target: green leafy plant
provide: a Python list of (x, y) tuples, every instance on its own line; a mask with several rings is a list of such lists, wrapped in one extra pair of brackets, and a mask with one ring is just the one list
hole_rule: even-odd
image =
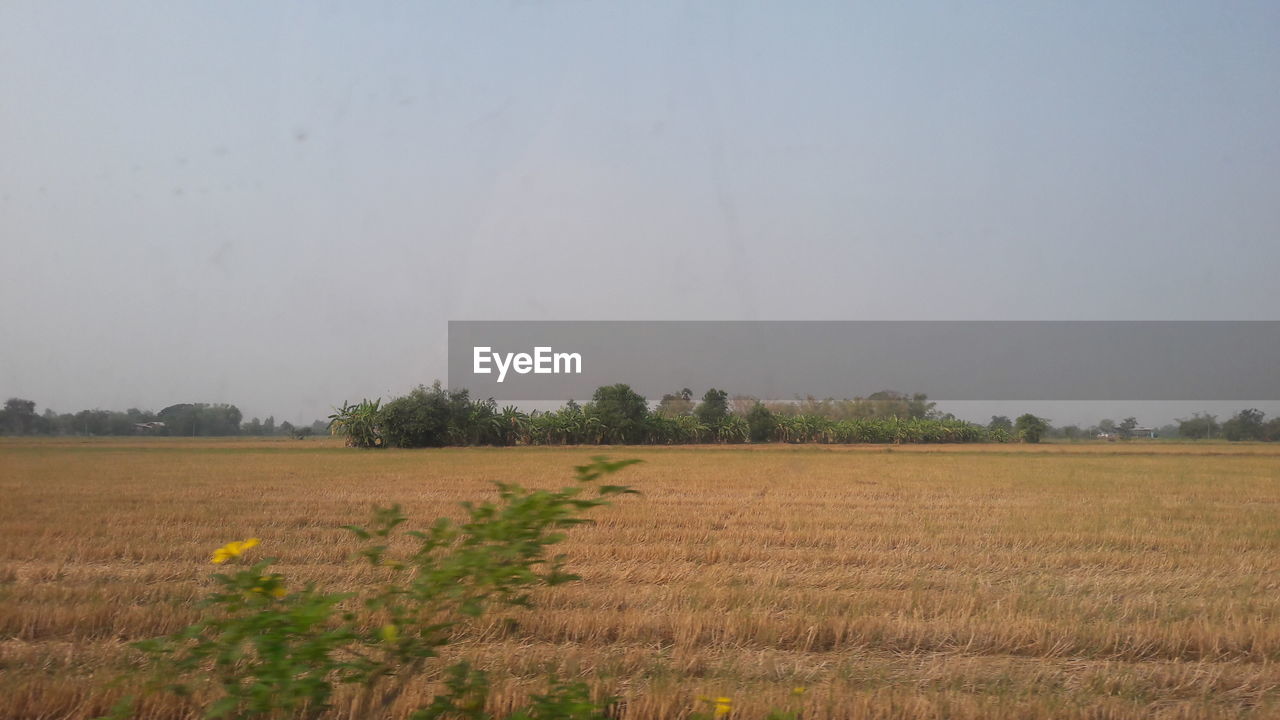
[[(465, 662), (443, 663), (440, 653), (469, 621), (505, 608), (530, 607), (532, 590), (579, 579), (564, 568), (564, 555), (549, 556), (548, 547), (562, 541), (565, 530), (589, 521), (580, 514), (634, 490), (628, 486), (597, 483), (638, 460), (595, 459), (575, 468), (578, 485), (557, 490), (529, 490), (513, 484), (498, 483), (499, 501), (463, 504), (468, 518), (459, 524), (442, 517), (424, 530), (404, 530), (408, 520), (398, 505), (377, 509), (369, 526), (347, 526), (364, 544), (359, 555), (379, 574), (379, 582), (364, 593), (334, 593), (309, 586), (291, 591), (285, 577), (270, 570), (276, 559), (268, 557), (246, 566), (245, 556), (259, 543), (256, 539), (230, 543), (215, 551), (211, 561), (240, 568), (212, 576), (217, 589), (204, 600), (205, 619), (173, 635), (135, 644), (154, 661), (157, 675), (149, 690), (166, 690), (194, 698), (209, 718), (313, 718), (325, 713), (339, 684), (357, 684), (360, 716), (382, 717), (413, 682), (428, 676), (443, 680), (443, 689), (409, 716), (417, 720), (452, 717), (488, 720), (484, 707), (489, 679)], [(522, 720), (603, 718), (606, 703), (595, 702), (583, 683), (553, 682), (546, 694), (532, 696), (530, 704), (509, 717)], [(114, 717), (129, 717), (133, 706), (126, 702)], [(583, 494), (587, 484), (595, 484), (594, 495)]]
[(1014, 425), (1018, 438), (1024, 442), (1031, 443), (1039, 443), (1042, 437), (1047, 431), (1049, 427), (1047, 421), (1032, 414), (1028, 413), (1017, 418)]
[(383, 447), (385, 443), (383, 435), (381, 399), (373, 401), (365, 399), (358, 404), (345, 403), (329, 416), (329, 427), (332, 434), (345, 437), (348, 446), (364, 448), (374, 448)]

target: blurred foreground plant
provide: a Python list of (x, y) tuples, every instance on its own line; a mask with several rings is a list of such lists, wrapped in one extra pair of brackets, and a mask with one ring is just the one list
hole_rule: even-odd
[[(595, 496), (584, 496), (583, 488), (639, 460), (594, 460), (575, 469), (580, 485), (552, 492), (499, 483), (499, 502), (463, 503), (469, 518), (459, 525), (441, 517), (426, 531), (401, 531), (407, 520), (398, 505), (376, 509), (371, 525), (347, 528), (365, 543), (360, 555), (381, 575), (381, 583), (361, 593), (329, 593), (310, 585), (290, 592), (285, 577), (269, 570), (276, 560), (268, 557), (241, 569), (211, 576), (218, 588), (203, 602), (207, 618), (170, 636), (134, 644), (153, 659), (157, 678), (147, 687), (198, 699), (209, 718), (314, 718), (328, 710), (337, 685), (360, 685), (355, 717), (387, 716), (413, 680), (442, 679), (444, 689), (408, 716), (417, 720), (443, 718), (490, 719), (484, 708), (489, 686), (485, 674), (460, 661), (445, 666), (439, 655), (462, 625), (496, 609), (530, 606), (530, 591), (579, 579), (564, 570), (564, 556), (547, 556), (547, 547), (563, 540), (563, 529), (587, 522), (579, 513), (608, 503), (611, 497), (636, 491), (625, 485), (598, 485)], [(553, 682), (546, 694), (533, 696), (529, 705), (509, 716), (513, 720), (603, 718), (607, 706), (592, 701), (586, 684)], [(237, 564), (259, 541), (252, 539), (220, 547), (212, 557), (214, 563)], [(391, 541), (401, 533), (412, 540), (409, 552), (394, 552)], [(122, 701), (111, 717), (131, 717), (135, 700)]]

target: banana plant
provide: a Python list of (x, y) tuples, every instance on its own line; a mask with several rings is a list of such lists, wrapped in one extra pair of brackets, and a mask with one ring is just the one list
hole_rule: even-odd
[(742, 417), (736, 414), (732, 414), (727, 416), (717, 429), (717, 434), (720, 442), (725, 443), (737, 443), (746, 442), (750, 435), (750, 427), (747, 421)]
[(675, 417), (676, 425), (676, 441), (682, 443), (697, 443), (702, 440), (704, 436), (709, 430), (707, 426), (698, 420), (696, 416), (689, 415)]
[(341, 408), (335, 408), (335, 412), (329, 416), (329, 427), (331, 434), (345, 437), (347, 446), (363, 448), (379, 448), (385, 446), (380, 426), (381, 398), (373, 401), (364, 398), (359, 404), (344, 403)]
[(530, 416), (522, 412), (514, 406), (503, 407), (498, 417), (500, 428), (500, 440), (502, 445), (513, 445), (521, 443), (529, 444)]

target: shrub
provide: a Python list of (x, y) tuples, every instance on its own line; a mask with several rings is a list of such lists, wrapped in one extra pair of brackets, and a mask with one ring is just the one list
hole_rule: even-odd
[(756, 402), (748, 413), (746, 418), (749, 426), (750, 441), (754, 443), (768, 442), (772, 437), (776, 424), (774, 414), (762, 403)]
[[(361, 593), (331, 593), (310, 585), (292, 591), (286, 578), (270, 570), (275, 560), (269, 557), (247, 566), (241, 562), (259, 541), (232, 542), (214, 552), (213, 562), (240, 568), (212, 576), (217, 589), (205, 599), (206, 618), (171, 636), (134, 644), (154, 661), (157, 674), (151, 690), (167, 689), (202, 701), (207, 718), (315, 717), (327, 710), (337, 684), (359, 684), (360, 713), (368, 717), (383, 715), (415, 679), (434, 669), (447, 677), (444, 689), (410, 716), (422, 720), (450, 716), (482, 719), (488, 679), (463, 661), (442, 668), (439, 655), (461, 625), (502, 608), (530, 605), (529, 591), (578, 579), (564, 568), (564, 556), (548, 557), (547, 548), (563, 539), (563, 530), (588, 521), (578, 513), (609, 503), (611, 497), (635, 491), (623, 485), (598, 485), (595, 497), (583, 496), (581, 485), (548, 492), (499, 483), (500, 502), (464, 503), (468, 518), (461, 525), (442, 518), (424, 530), (402, 532), (407, 519), (398, 506), (376, 509), (369, 527), (347, 527), (364, 543), (360, 556), (378, 571), (382, 584)], [(553, 683), (547, 694), (539, 695), (511, 718), (602, 718), (604, 707), (592, 702), (587, 687), (580, 683)], [(579, 484), (593, 483), (639, 460), (610, 461), (598, 457), (575, 470)], [(393, 539), (406, 534), (415, 545), (410, 552), (392, 552)], [(133, 707), (132, 699), (119, 705), (115, 717), (130, 717)]]
[(1023, 441), (1029, 443), (1039, 443), (1043, 435), (1048, 429), (1048, 422), (1044, 419), (1038, 417), (1029, 413), (1018, 417), (1015, 422), (1015, 427), (1018, 437)]
[(467, 390), (446, 390), (437, 381), (430, 388), (420, 385), (406, 395), (388, 402), (381, 412), (381, 424), (389, 446), (407, 448), (494, 444), (501, 444), (505, 433), (496, 405), (492, 399), (478, 402), (472, 400)]

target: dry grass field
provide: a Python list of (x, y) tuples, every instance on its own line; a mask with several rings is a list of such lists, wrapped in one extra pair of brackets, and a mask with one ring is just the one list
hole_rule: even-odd
[[(785, 707), (800, 686), (805, 718), (1205, 718), (1280, 717), (1280, 448), (1252, 445), (1134, 443), (1116, 445), (691, 448), (611, 448), (608, 455), (645, 460), (618, 478), (644, 492), (604, 509), (560, 546), (584, 581), (541, 593), (514, 633), (496, 624), (474, 628), (458, 648), (498, 674), (497, 703), (507, 702), (541, 686), (550, 672), (582, 677), (623, 698), (629, 720), (681, 717), (704, 695), (731, 695), (737, 717), (761, 717), (770, 706)], [(369, 452), (344, 449), (331, 441), (0, 440), (0, 718), (82, 718), (101, 712), (123, 688), (112, 683), (135, 657), (126, 642), (176, 630), (197, 618), (192, 604), (208, 590), (209, 553), (228, 540), (254, 536), (292, 580), (348, 589), (369, 578), (350, 556), (355, 543), (339, 526), (365, 520), (373, 503), (402, 502), (417, 521), (455, 512), (457, 501), (489, 496), (495, 479), (548, 488), (569, 484), (572, 466), (599, 452), (596, 448), (531, 448)], [(146, 718), (190, 717), (178, 700), (166, 697), (146, 705)]]

